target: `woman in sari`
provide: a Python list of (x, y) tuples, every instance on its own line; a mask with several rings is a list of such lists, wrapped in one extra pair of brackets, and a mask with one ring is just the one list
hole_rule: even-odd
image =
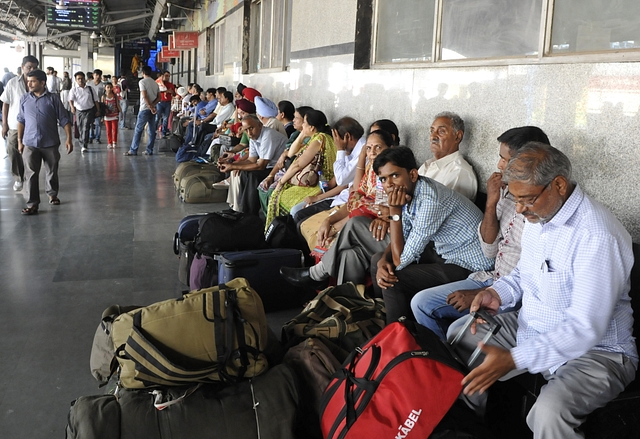
[(291, 208), (305, 199), (305, 197), (315, 195), (321, 192), (319, 172), (328, 181), (333, 179), (333, 165), (335, 161), (337, 152), (326, 116), (320, 110), (311, 110), (306, 113), (299, 138), (310, 138), (309, 142), (300, 148), (291, 164), (276, 186), (270, 197), (266, 219), (267, 228), (276, 216), (288, 214)]

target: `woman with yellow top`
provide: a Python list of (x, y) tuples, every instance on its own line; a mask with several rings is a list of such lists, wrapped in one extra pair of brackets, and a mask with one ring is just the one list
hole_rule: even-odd
[(276, 187), (270, 197), (266, 219), (267, 228), (274, 218), (279, 215), (289, 214), (291, 208), (305, 199), (305, 197), (315, 195), (321, 192), (320, 172), (324, 180), (329, 181), (333, 179), (333, 165), (335, 161), (337, 152), (326, 116), (321, 111), (311, 110), (306, 113), (302, 127), (301, 138), (310, 137), (309, 142), (300, 149), (286, 172), (278, 182)]

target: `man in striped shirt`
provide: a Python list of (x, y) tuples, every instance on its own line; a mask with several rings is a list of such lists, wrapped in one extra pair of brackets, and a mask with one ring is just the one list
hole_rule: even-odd
[[(483, 308), (494, 314), (502, 309), (522, 303), (520, 311), (499, 314), (496, 318), (503, 328), (487, 345), (480, 345), (484, 353), (463, 380), (468, 401), (481, 408), (488, 388), (498, 379), (506, 379), (519, 373), (542, 373), (547, 381), (526, 419), (536, 438), (580, 438), (585, 436), (577, 430), (589, 413), (616, 397), (634, 379), (638, 361), (635, 339), (632, 335), (633, 317), (630, 302), (630, 274), (634, 261), (631, 236), (610, 211), (587, 195), (571, 179), (571, 164), (564, 154), (551, 146), (540, 143), (529, 143), (511, 158), (503, 178), (514, 198), (516, 208), (527, 220), (523, 233), (521, 259), (512, 273), (499, 279), (491, 286), (477, 294), (470, 308), (472, 312)], [(468, 356), (486, 332), (485, 325), (472, 326), (472, 334), (465, 334), (456, 348), (462, 356)]]

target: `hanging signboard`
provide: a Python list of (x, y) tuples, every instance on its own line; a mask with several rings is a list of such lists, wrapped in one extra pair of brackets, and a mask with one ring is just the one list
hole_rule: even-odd
[(180, 50), (173, 50), (166, 46), (162, 46), (161, 54), (162, 58), (169, 58), (167, 59), (173, 58), (177, 58), (181, 56)]
[(198, 47), (198, 40), (199, 32), (173, 32), (174, 40), (174, 49), (185, 50), (193, 49)]

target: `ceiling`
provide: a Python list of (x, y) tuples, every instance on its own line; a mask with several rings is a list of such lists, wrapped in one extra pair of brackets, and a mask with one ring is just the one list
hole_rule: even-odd
[[(46, 38), (41, 28), (45, 28), (46, 12), (47, 5), (55, 6), (55, 0), (0, 0), (0, 40), (9, 41), (16, 39), (42, 41), (47, 41), (47, 44), (62, 49), (76, 49), (80, 40), (80, 33), (63, 29), (46, 28)], [(148, 37), (153, 38), (162, 24), (161, 20), (167, 13), (167, 0), (101, 0), (102, 21), (100, 32), (107, 43), (116, 43)], [(172, 16), (176, 11), (175, 7), (194, 8), (199, 0), (168, 0), (173, 5)]]

